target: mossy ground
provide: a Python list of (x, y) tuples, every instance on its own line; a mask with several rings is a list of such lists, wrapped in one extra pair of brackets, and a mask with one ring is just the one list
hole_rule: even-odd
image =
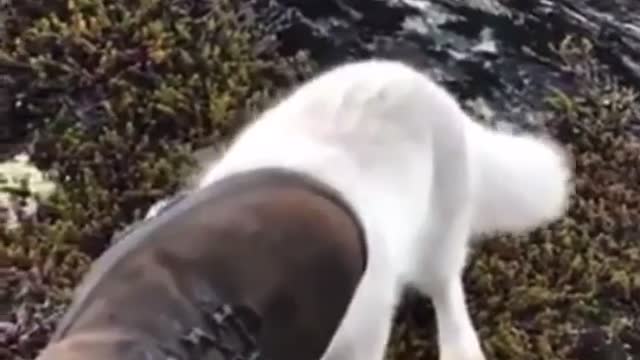
[[(0, 32), (0, 96), (0, 119), (18, 134), (24, 134), (34, 161), (60, 185), (58, 191), (44, 203), (37, 217), (23, 220), (21, 229), (0, 232), (0, 359), (32, 359), (43, 345), (88, 263), (107, 246), (113, 233), (136, 220), (152, 202), (175, 191), (192, 165), (191, 149), (221, 141), (233, 133), (253, 111), (290, 85), (307, 77), (314, 70), (310, 60), (277, 57), (277, 44), (254, 23), (249, 12), (235, 1), (133, 0), (126, 2), (106, 0), (9, 0), (2, 14), (5, 19)], [(473, 317), (490, 359), (611, 359), (640, 358), (640, 146), (640, 111), (634, 90), (621, 85), (590, 57), (588, 40), (569, 38), (550, 60), (573, 77), (575, 92), (561, 93), (550, 89), (548, 130), (574, 154), (576, 171), (576, 195), (567, 217), (522, 239), (504, 238), (483, 244), (474, 254), (465, 278)], [(389, 359), (436, 358), (434, 319), (426, 300), (410, 298), (400, 314), (389, 350)]]
[[(465, 277), (469, 305), (489, 359), (504, 360), (640, 359), (640, 202), (640, 109), (637, 91), (622, 85), (608, 74), (607, 69), (593, 59), (590, 40), (569, 36), (555, 48), (553, 58), (545, 59), (563, 68), (573, 80), (575, 92), (567, 93), (551, 90), (548, 99), (550, 113), (543, 130), (563, 143), (574, 157), (576, 177), (575, 192), (567, 217), (555, 223), (523, 237), (504, 237), (483, 243), (472, 256)], [(412, 299), (399, 316), (389, 359), (436, 358), (434, 317), (424, 300)]]
[(33, 161), (57, 183), (59, 188), (43, 205), (35, 218), (24, 219), (21, 229), (0, 231), (0, 359), (31, 359), (43, 345), (69, 298), (70, 292), (86, 269), (88, 263), (105, 249), (114, 233), (139, 218), (151, 203), (176, 191), (192, 165), (191, 149), (218, 142), (233, 132), (257, 108), (276, 95), (276, 91), (306, 77), (311, 63), (303, 57), (285, 58), (277, 57), (277, 43), (254, 22), (249, 8), (231, 0), (202, 1), (180, 0), (71, 0), (57, 1), (15, 0), (7, 4), (0, 50), (0, 94), (10, 106), (2, 108), (2, 121), (11, 124), (9, 130), (33, 135), (24, 137)]

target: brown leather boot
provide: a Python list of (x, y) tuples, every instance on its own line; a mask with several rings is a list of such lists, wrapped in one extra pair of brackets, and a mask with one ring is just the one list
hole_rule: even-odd
[(47, 347), (37, 360), (167, 360), (237, 360), (246, 359), (309, 360), (320, 359), (344, 315), (366, 266), (366, 251), (363, 232), (357, 217), (341, 197), (326, 186), (306, 176), (278, 169), (262, 169), (234, 175), (188, 195), (183, 199), (128, 233), (97, 260), (77, 291), (73, 302)]

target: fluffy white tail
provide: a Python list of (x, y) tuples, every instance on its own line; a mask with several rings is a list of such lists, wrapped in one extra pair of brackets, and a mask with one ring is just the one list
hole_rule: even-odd
[(570, 192), (572, 192), (570, 158), (559, 145), (550, 140), (528, 135), (517, 135), (495, 131), (473, 122), (469, 128), (469, 138), (473, 169), (476, 176), (474, 228), (474, 233), (505, 232), (518, 232), (527, 231), (555, 220), (562, 216), (568, 207)]

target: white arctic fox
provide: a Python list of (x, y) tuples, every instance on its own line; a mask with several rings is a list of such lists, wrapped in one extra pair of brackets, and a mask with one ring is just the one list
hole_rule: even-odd
[(528, 135), (516, 135), (498, 132), (473, 121), (446, 90), (419, 71), (399, 61), (373, 59), (342, 64), (311, 79), (266, 111), (239, 133), (221, 158), (207, 169), (198, 186), (203, 186), (232, 173), (262, 167), (282, 167), (306, 173), (337, 189), (352, 206), (364, 226), (369, 257), (367, 269), (344, 318), (322, 360), (383, 360), (395, 310), (404, 290), (410, 286), (431, 298), (436, 309), (440, 360), (482, 360), (484, 355), (466, 307), (461, 277), (472, 235), (496, 231), (523, 232), (557, 219), (566, 211), (570, 190), (571, 170), (565, 153), (551, 141)]

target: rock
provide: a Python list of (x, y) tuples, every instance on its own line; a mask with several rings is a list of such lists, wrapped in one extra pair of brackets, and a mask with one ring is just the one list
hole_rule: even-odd
[(597, 58), (630, 83), (640, 83), (640, 3), (622, 0), (618, 0), (610, 5), (598, 1), (540, 0), (501, 2), (497, 0), (366, 0), (253, 0), (262, 20), (292, 53), (302, 48), (308, 48), (321, 67), (331, 66), (344, 60), (377, 56), (408, 60), (423, 67), (463, 100), (483, 98), (499, 119), (526, 125), (525, 114), (542, 107), (543, 96), (549, 88), (566, 89), (571, 87), (571, 76), (545, 57), (550, 56), (549, 43), (558, 43), (570, 32), (593, 39)]

